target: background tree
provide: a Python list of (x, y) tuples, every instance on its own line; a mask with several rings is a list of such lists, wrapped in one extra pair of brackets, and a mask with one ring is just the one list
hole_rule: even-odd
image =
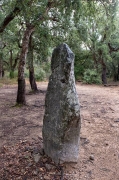
[[(50, 62), (48, 59), (51, 55), (52, 49), (60, 43), (65, 42), (70, 46), (72, 50), (75, 54), (75, 74), (77, 79), (85, 79), (89, 76), (102, 77), (102, 81), (104, 84), (107, 83), (107, 77), (115, 77), (115, 79), (118, 79), (118, 46), (118, 27), (119, 29), (118, 21), (117, 6), (118, 8), (117, 0), (109, 1), (110, 0), (92, 1), (75, 0), (69, 1), (65, 0), (57, 1), (58, 0), (53, 1), (49, 0), (44, 1), (30, 0), (23, 1), (23, 0), (7, 0), (1, 1), (0, 28), (0, 34), (2, 41), (6, 46), (2, 51), (1, 57), (2, 63), (10, 73), (11, 78), (13, 76), (15, 68), (17, 65), (17, 61), (19, 62), (18, 69), (18, 84), (17, 103), (24, 104), (26, 103), (25, 96), (25, 70), (26, 58), (27, 60), (27, 66), (29, 69), (29, 77), (32, 90), (37, 90), (35, 79), (35, 71), (37, 66), (40, 65), (39, 72), (42, 72), (42, 78), (44, 75), (44, 70), (48, 70)], [(47, 62), (48, 66), (46, 67), (43, 67)], [(44, 69), (41, 71), (41, 65)], [(38, 74), (36, 71), (36, 78)], [(97, 80), (98, 84), (100, 82)]]
[(118, 27), (117, 25), (116, 27), (115, 21), (117, 18), (117, 1), (112, 2), (114, 3), (109, 3), (103, 2), (93, 3), (93, 5), (92, 4), (91, 8), (86, 5), (86, 3), (83, 4), (83, 9), (85, 10), (80, 13), (83, 13), (81, 17), (77, 20), (75, 21), (75, 25), (79, 35), (81, 42), (82, 40), (82, 45), (84, 49), (88, 49), (89, 50), (92, 57), (93, 64), (92, 69), (96, 69), (96, 71), (102, 74), (102, 81), (105, 85), (107, 82), (107, 73), (109, 73), (110, 69), (107, 70), (108, 63), (111, 61), (112, 61), (112, 56), (111, 58), (110, 53), (109, 47), (108, 45), (111, 40), (111, 35), (112, 37), (115, 32), (115, 26), (117, 31)]

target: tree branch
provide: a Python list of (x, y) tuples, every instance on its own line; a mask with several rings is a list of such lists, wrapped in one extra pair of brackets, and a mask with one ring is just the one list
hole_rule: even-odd
[(17, 54), (17, 58), (16, 56), (15, 61), (13, 65), (13, 69), (15, 69), (17, 65), (17, 63), (19, 59), (19, 54)]
[(9, 63), (7, 61), (3, 60), (3, 64), (4, 63), (8, 64), (6, 65), (9, 66)]
[(14, 7), (13, 11), (8, 14), (3, 21), (0, 26), (0, 33), (2, 33), (6, 27), (15, 17), (15, 16), (19, 14), (20, 10), (21, 9), (17, 6), (17, 2), (15, 7)]
[(110, 50), (110, 54), (111, 52), (115, 52), (119, 51), (119, 47), (117, 48), (112, 47), (110, 43), (108, 43), (108, 46)]

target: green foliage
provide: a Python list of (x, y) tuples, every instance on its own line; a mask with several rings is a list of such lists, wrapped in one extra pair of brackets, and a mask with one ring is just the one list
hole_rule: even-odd
[(101, 80), (100, 76), (94, 68), (94, 70), (88, 69), (84, 72), (84, 76), (83, 81), (88, 84), (101, 84)]
[(85, 70), (89, 68), (93, 68), (93, 64), (92, 57), (90, 55), (89, 51), (83, 50), (81, 51), (75, 55), (75, 61), (74, 68), (75, 76), (76, 80), (81, 80), (83, 78)]
[(46, 75), (45, 71), (41, 68), (40, 68), (36, 70), (35, 73), (35, 77), (36, 81), (44, 81), (46, 76)]
[[(118, 22), (119, 16), (117, 12), (118, 5), (117, 0), (109, 1), (111, 0), (97, 1), (89, 0), (85, 1), (79, 0), (60, 0), (62, 1), (54, 0), (40, 0), (42, 1), (36, 0), (31, 1), (29, 0), (22, 1), (18, 0), (6, 0), (2, 2), (0, 17), (1, 23), (7, 15), (13, 10), (16, 3), (20, 10), (20, 14), (13, 19), (8, 25), (0, 38), (0, 43), (6, 46), (2, 50), (3, 54), (2, 59), (4, 64), (3, 65), (5, 70), (9, 70), (11, 79), (15, 76), (11, 70), (14, 64), (17, 54), (20, 54), (20, 49), (17, 44), (22, 44), (22, 40), (25, 28), (25, 22), (30, 23), (35, 26), (35, 31), (33, 34), (33, 59), (35, 68), (35, 72), (36, 80), (44, 80), (49, 78), (50, 72), (50, 62), (46, 61), (47, 57), (51, 56), (51, 50), (56, 46), (63, 42), (66, 42), (75, 54), (75, 68), (74, 66), (76, 80), (84, 77), (84, 79), (87, 83), (97, 83), (98, 79), (97, 77), (102, 75), (100, 70), (100, 75), (96, 73), (95, 68), (101, 69), (102, 58), (106, 65), (110, 76), (113, 76), (114, 72), (118, 70), (119, 58), (119, 24)], [(115, 51), (110, 51), (108, 46), (109, 42), (114, 50)], [(27, 69), (24, 76), (29, 77), (29, 73)], [(10, 51), (12, 51), (12, 62), (10, 62)], [(102, 54), (99, 53), (100, 50)], [(95, 77), (97, 80), (95, 82)]]
[(50, 73), (51, 75), (50, 65), (50, 61), (46, 62), (45, 62), (40, 65), (40, 67), (36, 67), (35, 65), (35, 77), (37, 81), (41, 81), (48, 80)]
[(10, 72), (9, 76), (11, 80), (12, 79), (14, 78), (14, 71), (10, 71)]
[(18, 76), (18, 71), (16, 70), (14, 71), (10, 71), (9, 76), (7, 76), (11, 79), (19, 77)]

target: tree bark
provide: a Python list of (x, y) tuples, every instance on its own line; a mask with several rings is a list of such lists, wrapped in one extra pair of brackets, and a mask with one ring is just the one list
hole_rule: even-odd
[(14, 65), (13, 62), (13, 53), (11, 49), (10, 52), (10, 56), (9, 60), (10, 72), (9, 76), (11, 79), (14, 78), (14, 72), (17, 65), (18, 60), (19, 58), (19, 54), (17, 54), (16, 58), (14, 60)]
[(24, 36), (22, 42), (22, 47), (19, 61), (18, 72), (18, 85), (17, 98), (16, 102), (19, 104), (23, 104), (22, 105), (26, 104), (25, 93), (25, 83), (24, 70), (26, 58), (28, 50), (28, 48), (29, 40), (30, 36), (34, 30), (34, 26), (30, 25), (32, 24), (27, 24), (26, 26), (26, 30), (24, 34)]
[(3, 68), (2, 73), (2, 77), (4, 77), (5, 73)]
[(37, 84), (36, 83), (34, 71), (33, 60), (33, 51), (32, 38), (32, 34), (31, 34), (29, 42), (28, 53), (28, 59), (29, 73), (29, 80), (31, 88), (34, 92), (38, 91)]
[(102, 63), (102, 82), (103, 84), (107, 84), (107, 78), (106, 74), (107, 68), (106, 70), (106, 65), (103, 61)]
[(116, 67), (114, 63), (112, 63), (112, 67), (113, 71), (112, 70), (113, 74), (113, 80), (115, 83), (118, 79), (118, 73), (116, 69)]
[(37, 86), (34, 75), (34, 69), (29, 69), (29, 79), (31, 87), (31, 89), (35, 92), (39, 91), (38, 90)]
[(4, 77), (3, 76), (3, 63), (2, 56), (2, 52), (0, 52), (0, 78)]
[(119, 62), (118, 64), (118, 68), (117, 77), (118, 82), (119, 80)]
[(105, 62), (104, 62), (102, 50), (100, 50), (98, 51), (99, 55), (99, 61), (102, 67), (102, 82), (103, 84), (107, 84), (107, 74), (106, 76), (107, 68)]
[(3, 70), (2, 59), (0, 57), (0, 78), (4, 77), (3, 76)]
[(14, 69), (12, 68), (13, 58), (13, 53), (11, 49), (10, 51), (10, 55), (9, 62), (10, 68), (10, 72), (9, 76), (11, 79), (14, 78)]

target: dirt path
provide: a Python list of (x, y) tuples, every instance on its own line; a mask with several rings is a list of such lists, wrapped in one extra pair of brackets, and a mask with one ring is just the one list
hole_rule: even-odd
[[(69, 177), (68, 179), (75, 180), (119, 180), (119, 123), (119, 87), (103, 87), (99, 86), (83, 85), (77, 84), (77, 91), (79, 95), (81, 110), (82, 126), (81, 133), (81, 137), (80, 156), (79, 161), (77, 165), (67, 165), (65, 171), (65, 175)], [(42, 122), (44, 111), (44, 103), (45, 93), (41, 93), (33, 95), (27, 93), (26, 97), (28, 106), (22, 107), (14, 107), (15, 103), (17, 87), (15, 86), (5, 86), (0, 89), (0, 147), (3, 147), (3, 145), (12, 145), (17, 143), (21, 140), (32, 140), (42, 136)], [(38, 87), (42, 90), (46, 90), (47, 86), (47, 83), (38, 83)], [(27, 92), (29, 92), (29, 86), (27, 86)]]
[[(79, 98), (81, 103), (81, 111), (82, 121), (81, 138), (80, 159), (78, 164), (79, 174), (79, 179), (84, 180), (88, 180), (92, 179), (99, 180), (119, 180), (119, 170), (118, 172), (119, 164), (119, 110), (119, 89), (118, 87), (114, 88), (110, 87), (86, 86), (77, 86), (77, 90), (79, 94)], [(94, 160), (90, 160), (93, 159), (94, 157)]]

